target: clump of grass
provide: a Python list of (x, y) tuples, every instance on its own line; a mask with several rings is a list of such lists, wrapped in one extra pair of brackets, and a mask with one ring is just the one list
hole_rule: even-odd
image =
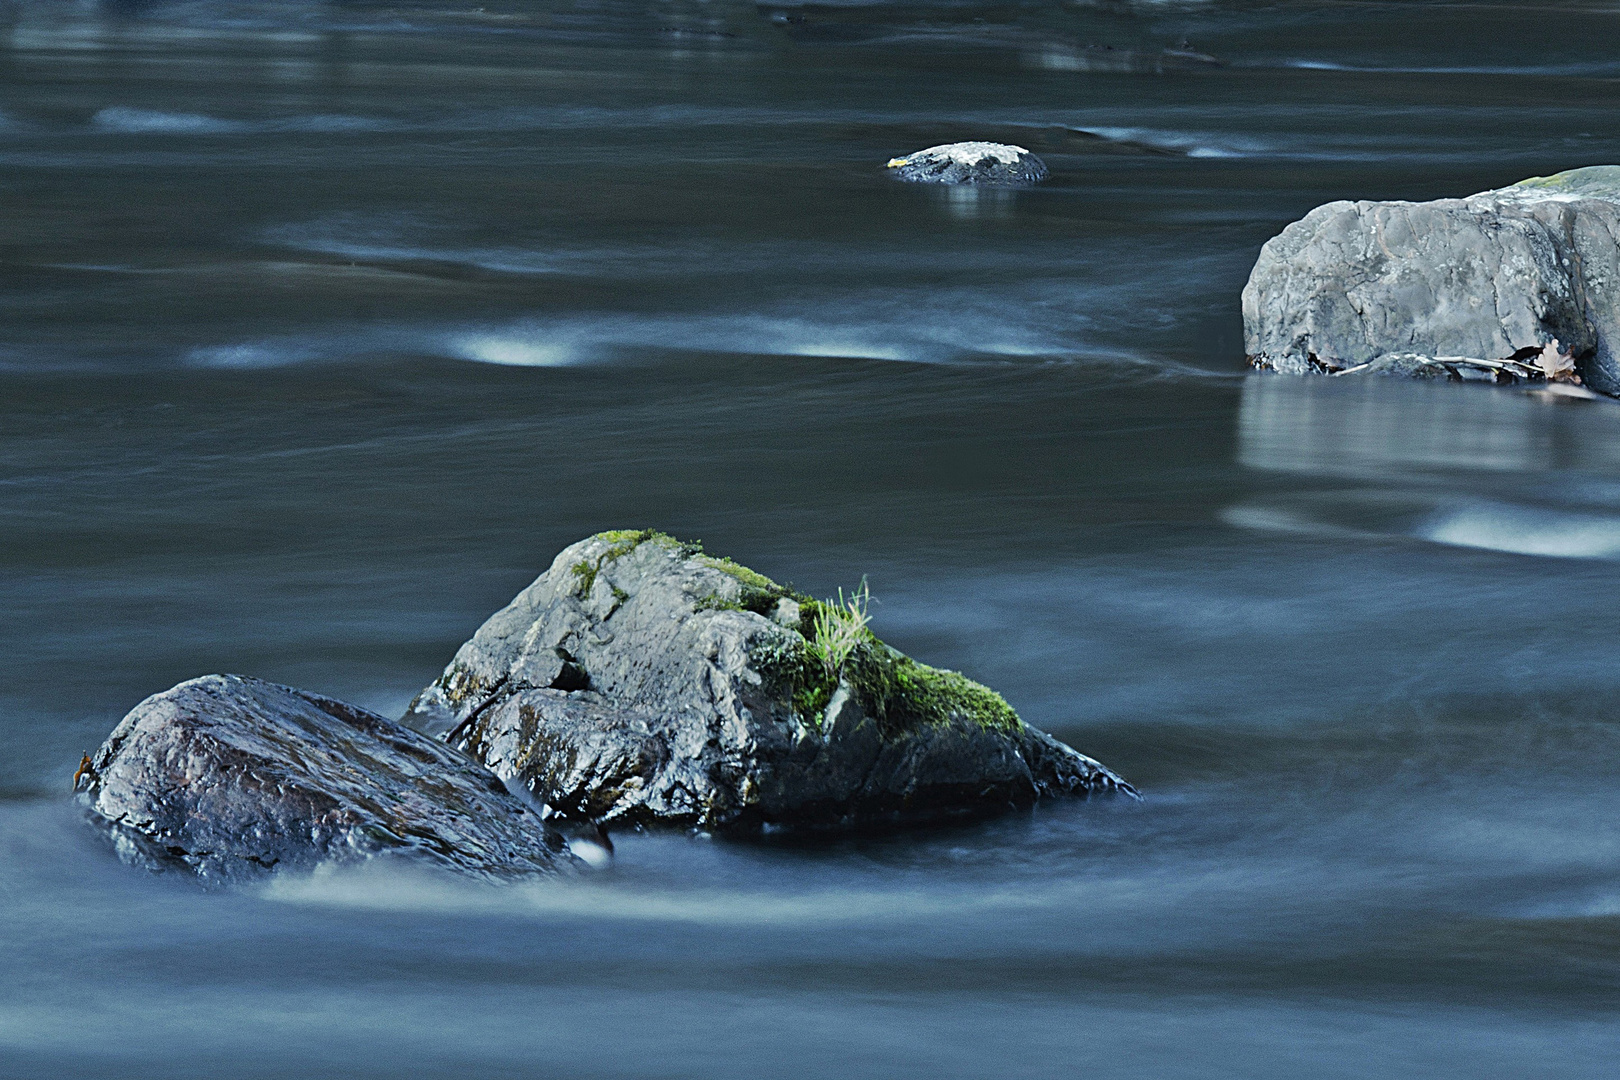
[(836, 601), (829, 599), (817, 605), (812, 637), (810, 641), (811, 649), (822, 662), (830, 678), (836, 679), (846, 662), (858, 646), (871, 637), (868, 629), (870, 593), (866, 579), (863, 575), (860, 586), (846, 598), (840, 587)]

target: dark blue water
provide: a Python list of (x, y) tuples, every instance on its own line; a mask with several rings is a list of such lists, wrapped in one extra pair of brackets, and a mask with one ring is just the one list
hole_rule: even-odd
[[(1237, 296), (1260, 243), (1320, 201), (1458, 195), (1581, 165), (1620, 162), (1620, 8), (1603, 3), (823, 3), (88, 3), (0, 3), (0, 971), (0, 1075), (23, 1077), (1611, 1077), (1620, 1047), (1620, 407), (1542, 400), (1505, 389), (1245, 377)], [(876, 631), (920, 659), (966, 671), (1145, 790), (1143, 803), (1064, 804), (965, 828), (797, 845), (624, 834), (613, 868), (584, 880), (493, 889), (376, 867), (221, 895), (121, 867), (78, 819), (67, 792), (74, 766), (141, 697), (205, 671), (253, 673), (397, 714), (473, 629), (573, 541), (598, 529), (650, 524), (820, 595), (869, 576)], [(965, 193), (890, 182), (888, 157), (961, 137), (1012, 140), (1044, 156), (1054, 178), (1032, 191)]]

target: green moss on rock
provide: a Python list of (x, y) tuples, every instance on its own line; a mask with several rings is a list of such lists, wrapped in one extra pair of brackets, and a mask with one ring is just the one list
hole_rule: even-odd
[(919, 663), (880, 640), (868, 630), (846, 661), (834, 669), (815, 647), (814, 624), (823, 606), (812, 600), (800, 599), (802, 614), (798, 626), (784, 633), (773, 635), (756, 645), (751, 655), (756, 667), (777, 692), (787, 694), (800, 721), (819, 731), (826, 707), (842, 681), (863, 709), (891, 734), (960, 719), (1012, 735), (1024, 727), (1015, 710), (996, 692), (958, 672)]
[(893, 733), (961, 719), (991, 730), (1014, 733), (1023, 728), (1022, 720), (1004, 698), (993, 690), (957, 672), (920, 663), (873, 637), (870, 643), (858, 649), (843, 673), (866, 711)]
[(756, 639), (749, 655), (754, 666), (765, 680), (770, 690), (788, 698), (801, 722), (819, 731), (827, 705), (838, 685), (838, 678), (830, 674), (803, 636), (789, 629)]
[(1543, 177), (1532, 177), (1512, 185), (1508, 190), (1554, 194), (1582, 195), (1595, 198), (1620, 199), (1620, 166), (1606, 165), (1574, 169)]
[(721, 597), (714, 593), (699, 602), (700, 607), (749, 611), (772, 618), (781, 600), (792, 600), (802, 605), (815, 603), (810, 598), (728, 558), (699, 554), (700, 564), (725, 574), (737, 583), (738, 591), (735, 597)]
[[(609, 546), (594, 559), (577, 561), (570, 569), (575, 574), (577, 594), (582, 597), (589, 596), (596, 578), (603, 566), (629, 554), (643, 543), (654, 542), (675, 550), (683, 556), (701, 552), (701, 545), (686, 544), (663, 532), (651, 529), (637, 530), (609, 530), (594, 535), (590, 540), (606, 542)], [(619, 595), (619, 590), (615, 589), (615, 595)]]
[(731, 576), (746, 588), (778, 595), (787, 595), (787, 590), (769, 578), (728, 558), (712, 556), (705, 554), (698, 558), (705, 565)]
[(828, 615), (830, 607), (731, 559), (704, 554), (700, 543), (683, 541), (655, 529), (602, 531), (591, 538), (609, 545), (598, 556), (573, 564), (579, 595), (588, 596), (602, 567), (649, 542), (660, 543), (682, 558), (690, 558), (733, 579), (737, 588), (711, 592), (694, 601), (694, 610), (751, 612), (774, 620), (783, 599), (799, 604), (799, 621), (777, 634), (761, 635), (750, 651), (752, 661), (773, 692), (787, 698), (802, 723), (819, 731), (827, 707), (841, 682), (847, 683), (863, 710), (893, 733), (960, 719), (997, 731), (1016, 733), (1024, 724), (1001, 695), (956, 671), (935, 668), (909, 658), (863, 629), (863, 639), (842, 664), (832, 664), (815, 647), (817, 622)]
[(1023, 727), (1020, 718), (1000, 694), (956, 671), (935, 668), (904, 657), (895, 664), (894, 679), (897, 694), (890, 705), (919, 718), (939, 721), (957, 717), (969, 720), (985, 728), (1012, 733)]

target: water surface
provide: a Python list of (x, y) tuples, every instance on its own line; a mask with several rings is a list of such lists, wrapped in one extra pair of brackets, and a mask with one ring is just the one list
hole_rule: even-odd
[[(1329, 198), (1437, 198), (1620, 157), (1620, 10), (1603, 3), (584, 3), (30, 2), (0, 8), (0, 733), (0, 1073), (9, 1076), (1118, 1077), (1607, 1077), (1620, 1050), (1620, 667), (1620, 409), (1478, 387), (1244, 376), (1237, 294), (1263, 240)], [(598, 528), (670, 530), (820, 596), (869, 576), (877, 632), (908, 652), (996, 685), (1024, 715), (1116, 768), (1147, 793), (1143, 803), (1060, 804), (970, 827), (811, 844), (622, 835), (614, 868), (582, 882), (487, 889), (378, 866), (221, 895), (122, 868), (79, 823), (66, 791), (75, 764), (143, 696), (210, 670), (275, 678), (396, 714), (476, 627), (570, 543)], [(880, 163), (931, 143), (974, 136), (1020, 142), (1048, 160), (1054, 179), (1030, 192), (962, 192), (891, 183)]]

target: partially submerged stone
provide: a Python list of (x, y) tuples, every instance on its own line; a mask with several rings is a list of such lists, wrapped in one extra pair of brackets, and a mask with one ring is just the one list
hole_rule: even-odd
[(989, 142), (969, 141), (934, 146), (903, 157), (893, 158), (886, 164), (900, 180), (916, 182), (994, 186), (1016, 186), (1036, 183), (1049, 177), (1048, 169), (1042, 160), (1021, 146)]
[(92, 821), (109, 832), (121, 858), (153, 869), (186, 868), (207, 880), (225, 882), (258, 878), (271, 869), (306, 869), (323, 862), (352, 862), (383, 854), (412, 856), (444, 868), (496, 879), (557, 870), (572, 864), (561, 839), (491, 772), (441, 743), (379, 715), (325, 697), (250, 678), (217, 674), (185, 682), (136, 705), (75, 777), (75, 788)]
[(937, 818), (1031, 805), (1039, 796), (1134, 791), (1105, 767), (1024, 723), (999, 695), (959, 674), (919, 664), (859, 629), (843, 662), (833, 664), (815, 642), (818, 621), (829, 618), (828, 608), (761, 575), (654, 531), (602, 533), (565, 549), (545, 573), (484, 624), (412, 706), (406, 720), (437, 731), (511, 782), (522, 784), (562, 820), (746, 830), (772, 826), (840, 826)]
[(1254, 366), (1290, 373), (1360, 374), (1387, 373), (1507, 382), (1577, 382), (1604, 393), (1620, 395), (1620, 178), (1620, 166), (1596, 166), (1533, 179), (1466, 198), (1423, 202), (1333, 202), (1317, 208), (1265, 244), (1242, 295), (1246, 349)]

